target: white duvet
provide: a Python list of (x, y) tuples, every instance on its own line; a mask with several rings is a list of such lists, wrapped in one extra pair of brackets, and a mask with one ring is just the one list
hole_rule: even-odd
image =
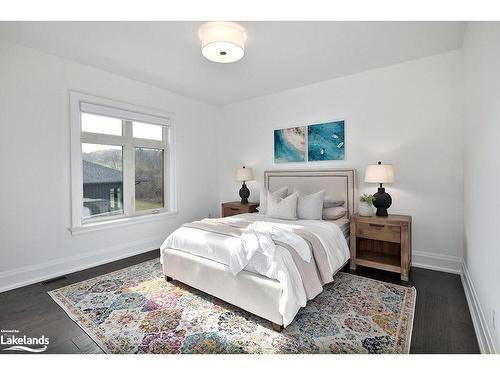
[(285, 326), (289, 325), (300, 308), (306, 305), (307, 299), (303, 284), (298, 270), (288, 250), (282, 247), (269, 243), (271, 237), (289, 245), (296, 249), (303, 260), (310, 261), (311, 253), (301, 238), (289, 231), (290, 227), (310, 231), (320, 240), (325, 250), (330, 269), (333, 275), (349, 260), (349, 250), (344, 236), (340, 228), (332, 222), (313, 220), (305, 220), (289, 221), (269, 218), (261, 214), (244, 214), (227, 218), (227, 220), (241, 220), (254, 222), (251, 226), (247, 228), (241, 238), (232, 237), (189, 227), (181, 227), (171, 234), (162, 244), (161, 249), (170, 248), (180, 250), (228, 265), (235, 274), (243, 268), (247, 271), (261, 274), (276, 280), (280, 283), (282, 290), (279, 306), (279, 310)]
[(312, 253), (308, 243), (301, 237), (288, 229), (271, 222), (261, 221), (255, 221), (243, 229), (240, 239), (240, 249), (232, 249), (229, 265), (231, 272), (235, 275), (245, 268), (249, 262), (259, 256), (263, 256), (268, 264), (263, 264), (258, 270), (259, 273), (269, 272), (263, 268), (269, 268), (269, 263), (272, 263), (276, 258), (276, 251), (278, 241), (279, 242), (289, 246), (297, 252), (301, 259), (308, 263), (311, 261)]

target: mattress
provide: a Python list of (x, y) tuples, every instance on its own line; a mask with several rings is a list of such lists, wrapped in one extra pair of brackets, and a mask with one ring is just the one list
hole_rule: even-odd
[[(187, 252), (191, 254), (199, 256), (227, 265), (229, 265), (231, 250), (240, 246), (240, 238), (225, 236), (220, 234), (187, 227), (181, 227), (172, 234), (169, 238), (168, 246), (164, 244), (167, 247)], [(272, 219), (262, 214), (255, 213), (231, 216), (231, 219), (237, 220), (239, 219), (247, 221), (265, 221), (299, 226), (305, 223), (311, 222), (311, 220), (300, 220), (292, 221), (276, 219)], [(340, 228), (348, 244), (349, 242), (349, 219), (345, 218), (340, 219), (324, 221)], [(245, 269), (251, 272), (256, 272), (253, 268), (251, 261)]]

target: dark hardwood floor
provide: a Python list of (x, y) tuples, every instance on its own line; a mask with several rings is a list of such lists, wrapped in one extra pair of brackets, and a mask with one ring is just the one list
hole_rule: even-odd
[[(415, 316), (410, 353), (479, 353), (479, 348), (459, 275), (450, 274), (417, 268), (412, 268), (409, 282), (400, 282), (398, 275), (360, 267), (355, 273), (363, 276), (407, 286), (415, 286), (417, 291)], [(52, 290), (154, 258), (158, 256), (158, 250), (67, 275), (67, 279), (62, 279), (45, 285), (35, 284), (0, 294), (0, 329), (18, 329), (22, 335), (33, 336), (45, 335), (51, 339), (46, 353), (102, 353), (102, 351), (84, 331), (75, 323), (68, 316), (51, 298), (46, 292)], [(348, 266), (343, 270), (350, 273)]]
[(355, 272), (351, 272), (347, 265), (343, 271), (352, 273), (391, 283), (407, 286), (414, 286), (417, 292), (416, 297), (416, 304), (413, 329), (410, 352), (416, 354), (420, 353), (424, 354), (467, 353), (480, 353), (478, 344), (462, 284), (460, 275), (447, 273), (412, 267), (409, 282), (400, 281), (399, 275), (387, 272), (361, 267)]

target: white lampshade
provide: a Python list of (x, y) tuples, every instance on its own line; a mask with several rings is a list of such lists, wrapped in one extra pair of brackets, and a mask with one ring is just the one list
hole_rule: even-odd
[(241, 181), (239, 182), (245, 181), (249, 181), (254, 179), (254, 176), (252, 168), (248, 168), (244, 167), (236, 170), (236, 181)]
[(379, 164), (373, 165), (367, 165), (365, 172), (365, 182), (372, 183), (380, 183), (378, 184), (387, 183), (393, 183), (395, 179), (394, 174), (394, 169), (392, 165), (388, 164), (381, 164), (379, 161)]
[(230, 22), (210, 22), (201, 26), (199, 30), (199, 37), (201, 41), (202, 52), (203, 56), (209, 60), (219, 63), (230, 63), (240, 60), (244, 55), (244, 45), (247, 37), (244, 29), (238, 24)]

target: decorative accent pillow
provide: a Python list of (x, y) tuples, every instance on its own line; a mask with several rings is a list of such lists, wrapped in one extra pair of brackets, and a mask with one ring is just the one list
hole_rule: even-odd
[(321, 220), (322, 216), (323, 202), (325, 190), (320, 191), (312, 194), (307, 195), (303, 195), (300, 191), (294, 188), (294, 193), (298, 193), (297, 208), (297, 215), (298, 219)]
[(324, 199), (323, 204), (323, 208), (328, 208), (342, 206), (346, 203), (345, 202), (344, 200), (338, 200), (331, 196), (325, 196)]
[(347, 209), (343, 207), (337, 207), (323, 208), (322, 213), (323, 220), (336, 220), (341, 218), (345, 216), (347, 212)]
[[(258, 209), (259, 213), (264, 214), (266, 214), (267, 206), (267, 197), (268, 193), (270, 193), (267, 189), (263, 187), (260, 192), (260, 200)], [(288, 194), (288, 187), (283, 187), (271, 193), (273, 195), (282, 198), (286, 198)]]
[(276, 196), (272, 193), (268, 193), (267, 202), (268, 205), (267, 210), (267, 216), (272, 218), (288, 220), (297, 220), (297, 206), (298, 194), (294, 193), (283, 199), (278, 196)]

